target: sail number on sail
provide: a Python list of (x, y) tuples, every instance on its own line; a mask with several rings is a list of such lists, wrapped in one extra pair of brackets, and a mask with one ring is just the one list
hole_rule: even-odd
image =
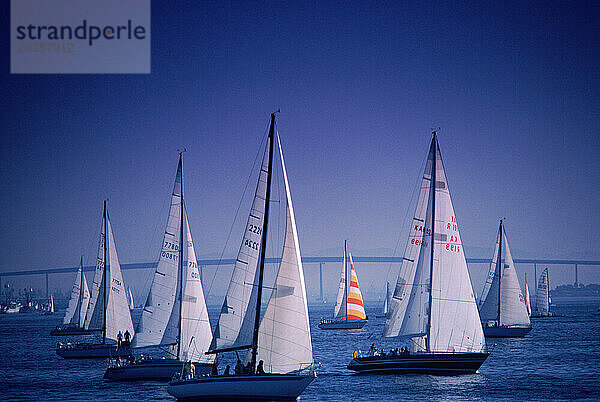
[(255, 233), (260, 235), (262, 232), (262, 228), (259, 227), (255, 225), (250, 224), (249, 227), (248, 231)]
[(461, 248), (460, 244), (455, 243), (459, 243), (458, 232), (458, 227), (454, 216), (452, 216), (451, 221), (447, 223), (446, 228), (447, 230), (451, 230), (456, 233), (455, 234), (451, 234), (450, 239), (450, 243), (446, 243), (445, 248), (448, 251), (456, 252), (458, 253), (461, 251), (460, 246)]

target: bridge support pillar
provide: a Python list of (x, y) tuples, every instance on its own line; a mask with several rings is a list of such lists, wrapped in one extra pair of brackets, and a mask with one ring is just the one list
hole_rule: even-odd
[(578, 266), (576, 263), (574, 266), (574, 270), (575, 278), (574, 287), (577, 288), (579, 287), (578, 276)]
[(49, 275), (47, 272), (45, 275), (45, 281), (46, 299), (48, 299), (49, 295)]
[(324, 302), (323, 288), (323, 267), (324, 263), (323, 262), (319, 262), (319, 266), (320, 282), (320, 301), (323, 302)]

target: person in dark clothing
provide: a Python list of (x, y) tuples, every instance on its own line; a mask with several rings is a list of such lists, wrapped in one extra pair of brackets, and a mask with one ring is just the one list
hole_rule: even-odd
[(119, 331), (117, 335), (118, 346), (120, 347), (122, 344), (123, 335), (121, 331)]
[(237, 359), (237, 362), (234, 369), (234, 373), (237, 375), (238, 375), (242, 374), (243, 368), (242, 364), (241, 363), (240, 359)]
[(126, 330), (126, 332), (124, 334), (124, 345), (129, 345), (130, 343), (130, 336), (131, 336), (128, 330)]
[(218, 371), (216, 359), (215, 362), (212, 364), (211, 375), (216, 376), (218, 375)]
[(230, 374), (230, 365), (227, 365), (225, 369), (224, 374), (225, 376), (229, 376)]
[(264, 368), (263, 363), (264, 365), (264, 361), (262, 360), (260, 360), (257, 366), (257, 370), (256, 371), (258, 375), (266, 374), (265, 373)]

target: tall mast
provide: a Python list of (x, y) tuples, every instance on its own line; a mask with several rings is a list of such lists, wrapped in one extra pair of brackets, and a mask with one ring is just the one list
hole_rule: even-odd
[(255, 372), (258, 344), (258, 340), (260, 320), (261, 304), (263, 279), (265, 260), (265, 255), (267, 240), (268, 221), (270, 200), (271, 182), (272, 173), (273, 155), (274, 132), (275, 118), (275, 113), (272, 113), (268, 137), (269, 145), (269, 158), (267, 174), (265, 205), (262, 233), (259, 267), (259, 271), (257, 295), (255, 318), (251, 351), (251, 373)]
[(345, 240), (344, 247), (344, 268), (345, 272), (344, 281), (344, 308), (345, 310), (344, 315), (346, 320), (348, 320), (348, 313), (347, 315), (348, 309), (347, 305), (348, 301), (348, 268), (347, 270), (348, 263), (347, 242), (347, 240)]
[(436, 131), (433, 131), (432, 146), (433, 150), (431, 183), (430, 187), (432, 192), (432, 207), (431, 230), (431, 241), (430, 239), (431, 246), (430, 263), (429, 298), (429, 307), (426, 342), (426, 349), (429, 353), (431, 350), (431, 344), (430, 340), (431, 334), (431, 326), (432, 304), (433, 277), (434, 257), (434, 241), (435, 235), (434, 231), (435, 225), (435, 199), (436, 185), (437, 141), (437, 135)]
[(107, 303), (107, 247), (108, 235), (107, 237), (108, 229), (108, 219), (106, 205), (106, 200), (104, 200), (104, 210), (103, 214), (104, 226), (104, 231), (103, 254), (103, 292), (103, 328), (102, 326), (103, 339), (102, 344), (106, 343), (106, 325)]
[(498, 263), (498, 285), (499, 283), (498, 290), (498, 326), (502, 325), (501, 324), (501, 283), (503, 267), (502, 260), (502, 254), (503, 232), (503, 223), (501, 218), (500, 222), (499, 235), (499, 247), (497, 265)]
[(179, 153), (179, 163), (181, 166), (180, 200), (180, 231), (179, 252), (178, 277), (179, 293), (178, 297), (179, 301), (178, 322), (177, 352), (177, 359), (180, 359), (181, 343), (182, 321), (183, 284), (183, 276), (184, 272), (183, 267), (183, 258), (184, 240), (183, 236), (184, 232), (183, 228), (184, 224), (184, 214), (183, 171), (183, 167), (182, 152)]

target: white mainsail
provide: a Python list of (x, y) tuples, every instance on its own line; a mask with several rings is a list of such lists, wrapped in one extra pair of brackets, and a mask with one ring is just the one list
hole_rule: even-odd
[(180, 354), (179, 359), (183, 361), (191, 360), (195, 362), (208, 363), (212, 363), (215, 358), (215, 354), (207, 355), (204, 353), (208, 350), (212, 337), (212, 332), (206, 305), (191, 233), (187, 216), (187, 212), (184, 206), (184, 216), (187, 245), (184, 249), (187, 255), (185, 261), (184, 270), (183, 297), (181, 312), (181, 331)]
[[(159, 259), (148, 296), (146, 300), (133, 342), (133, 347), (141, 347), (161, 345), (173, 345), (177, 343), (179, 319), (177, 294), (178, 290), (180, 234), (181, 214), (182, 161), (182, 160), (180, 156), (173, 189), (169, 213), (161, 247)], [(169, 329), (167, 323), (171, 324)]]
[[(92, 290), (92, 294), (86, 316), (86, 328), (103, 330), (106, 339), (116, 340), (119, 332), (124, 333), (128, 331), (133, 337), (134, 331), (125, 288), (116, 249), (112, 228), (108, 214), (105, 209), (98, 262)], [(106, 237), (107, 244), (107, 271), (103, 273), (105, 265), (103, 259), (103, 242)], [(108, 236), (104, 236), (106, 225)], [(108, 292), (105, 298), (104, 291), (105, 287)]]
[(387, 316), (389, 308), (389, 282), (386, 282), (386, 291), (385, 296), (383, 309), (382, 314), (385, 316)]
[(537, 315), (545, 316), (549, 315), (549, 287), (548, 268), (545, 268), (540, 277), (538, 283), (536, 294), (536, 311)]
[[(498, 246), (494, 254), (494, 258), (491, 264), (488, 280), (493, 274), (493, 278), (490, 286), (486, 287), (488, 291), (485, 298), (482, 298), (480, 302), (480, 316), (483, 321), (495, 321), (502, 325), (530, 325), (525, 299), (522, 294), (504, 227), (501, 222), (499, 231), (497, 245), (502, 237), (502, 249), (504, 256), (504, 261), (502, 264), (502, 256), (498, 254)], [(498, 289), (500, 283), (500, 310), (498, 307)]]
[(53, 295), (51, 295), (50, 298), (49, 307), (48, 311), (52, 313), (54, 313), (55, 312), (55, 308), (54, 304)]
[(528, 316), (530, 316), (532, 312), (531, 307), (530, 299), (530, 295), (528, 286), (526, 274), (525, 275), (525, 303)]
[(346, 243), (344, 246), (343, 262), (342, 260), (340, 281), (337, 295), (336, 302), (334, 309), (334, 318), (339, 318), (346, 317), (347, 313), (346, 286), (346, 281), (347, 283), (346, 274), (346, 266), (347, 262), (346, 260), (347, 256), (346, 249)]
[[(287, 205), (286, 210), (286, 229), (281, 260), (276, 278), (275, 285), (259, 327), (258, 348), (257, 360), (263, 360), (265, 368), (268, 372), (277, 373), (287, 373), (305, 368), (313, 363), (312, 345), (308, 315), (307, 301), (303, 269), (295, 220), (288, 180), (280, 141), (277, 137), (285, 187)], [(251, 360), (251, 350), (246, 357), (246, 363)]]
[[(423, 177), (419, 196), (402, 265), (392, 299), (384, 330), (384, 336), (399, 336), (413, 338), (412, 348), (433, 351), (479, 352), (484, 350), (485, 344), (484, 336), (474, 297), (460, 236), (436, 136), (433, 137)], [(435, 162), (435, 202), (432, 193), (433, 166)], [(435, 216), (434, 239), (431, 235), (431, 224), (433, 212)], [(431, 265), (432, 253), (434, 259)]]
[(220, 350), (224, 349), (249, 347), (252, 342), (253, 329), (255, 316), (257, 292), (257, 279), (258, 273), (257, 266), (262, 239), (262, 230), (264, 219), (268, 167), (270, 155), (270, 139), (266, 139), (266, 146), (259, 174), (259, 178), (244, 234), (236, 260), (232, 276), (214, 333), (210, 350)]

